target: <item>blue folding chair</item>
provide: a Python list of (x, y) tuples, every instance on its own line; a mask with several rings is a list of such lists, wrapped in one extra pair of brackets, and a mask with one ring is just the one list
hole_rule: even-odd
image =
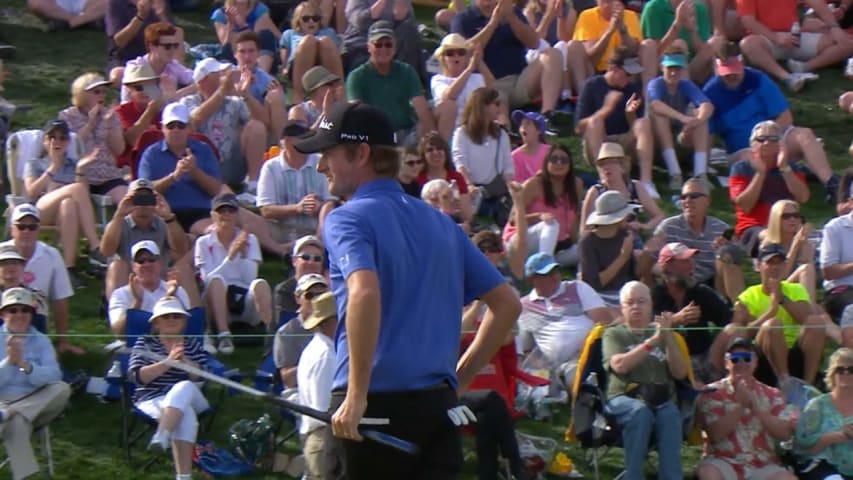
[[(276, 395), (281, 395), (284, 387), (275, 364), (274, 354), (271, 348), (264, 356), (257, 368), (255, 374), (253, 381), (253, 385), (256, 389)], [(298, 433), (296, 426), (297, 419), (288, 409), (280, 408), (278, 412), (279, 416), (274, 432), (277, 439), (279, 433), (282, 429), (285, 422), (289, 422), (294, 427), (278, 440), (277, 445), (280, 445)], [(279, 315), (277, 327), (274, 331), (276, 332), (283, 326), (297, 317), (295, 312), (282, 311)]]

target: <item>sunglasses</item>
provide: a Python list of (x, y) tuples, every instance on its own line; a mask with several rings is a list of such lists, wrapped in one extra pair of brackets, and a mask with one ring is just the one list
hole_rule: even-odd
[(324, 291), (309, 291), (303, 294), (302, 297), (307, 300), (312, 300), (323, 293), (325, 293), (325, 289)]
[(455, 56), (465, 56), (467, 52), (466, 50), (462, 49), (449, 49), (444, 51), (444, 56), (450, 57)]
[(38, 230), (40, 225), (37, 223), (32, 223), (30, 224), (17, 224), (15, 225), (18, 230), (23, 231), (36, 231)]
[(181, 43), (174, 42), (176, 43), (162, 43), (156, 42), (155, 45), (163, 48), (167, 50), (175, 50), (179, 48), (180, 44)]
[(394, 43), (391, 41), (379, 41), (373, 43), (374, 48), (382, 48), (389, 49), (394, 47)]
[(174, 129), (182, 130), (186, 129), (187, 125), (187, 124), (180, 122), (175, 121), (177, 122), (171, 122), (165, 126), (169, 130), (176, 130)]
[(798, 212), (786, 212), (781, 215), (782, 220), (799, 219), (803, 220), (803, 216)]
[(318, 263), (323, 261), (323, 256), (319, 255), (304, 254), (300, 254), (296, 256), (304, 261), (316, 262)]
[(729, 353), (726, 355), (729, 360), (732, 364), (747, 363), (751, 363), (753, 356), (753, 354), (749, 352), (737, 352), (733, 353)]
[(303, 23), (314, 22), (316, 23), (321, 21), (322, 17), (321, 15), (305, 15), (300, 18)]
[(755, 141), (760, 142), (758, 143), (774, 142), (774, 143), (779, 141), (781, 136), (777, 135), (761, 135), (763, 136), (759, 136), (755, 137)]
[(567, 165), (571, 164), (571, 160), (568, 156), (562, 155), (552, 155), (547, 158), (548, 162), (563, 165)]
[(4, 310), (10, 314), (29, 313), (33, 310), (32, 309), (27, 307), (16, 307), (12, 306), (14, 307), (8, 307)]
[(708, 196), (706, 194), (695, 192), (692, 193), (689, 193), (680, 195), (680, 199), (683, 200), (689, 199), (694, 200)]
[(129, 85), (128, 87), (133, 90), (138, 92), (142, 92), (144, 90), (144, 86), (139, 84), (135, 84), (133, 85)]
[(833, 370), (834, 374), (848, 374), (853, 375), (853, 365), (849, 365), (851, 366), (839, 366), (837, 367)]
[(105, 90), (101, 88), (96, 88), (88, 91), (94, 95), (101, 95), (105, 93)]
[(64, 141), (69, 141), (69, 137), (64, 135), (49, 135), (48, 138), (49, 140)]
[(134, 259), (134, 263), (141, 265), (149, 263), (154, 263), (158, 261), (158, 257), (154, 256), (142, 256)]
[(408, 160), (410, 161), (405, 161), (404, 164), (410, 167), (421, 165), (425, 162), (422, 160)]

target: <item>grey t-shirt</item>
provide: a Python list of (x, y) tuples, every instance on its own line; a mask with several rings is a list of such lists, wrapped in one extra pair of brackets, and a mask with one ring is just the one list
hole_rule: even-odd
[(277, 369), (296, 367), (302, 352), (311, 340), (313, 336), (311, 332), (303, 328), (301, 318), (297, 317), (290, 320), (277, 331), (274, 340), (273, 352), (275, 364)]
[(170, 264), (170, 246), (168, 240), (167, 226), (164, 220), (155, 216), (149, 229), (144, 229), (136, 224), (129, 214), (124, 219), (121, 229), (119, 245), (116, 252), (122, 260), (128, 262), (131, 260), (130, 255), (130, 249), (136, 243), (143, 240), (150, 240), (155, 242), (160, 250), (160, 255), (166, 265)]

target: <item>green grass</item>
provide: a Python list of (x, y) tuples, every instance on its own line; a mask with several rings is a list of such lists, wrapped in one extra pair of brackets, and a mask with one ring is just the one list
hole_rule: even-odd
[[(71, 79), (87, 71), (103, 71), (106, 48), (104, 34), (93, 30), (47, 34), (39, 21), (25, 11), (25, 0), (6, 0), (0, 8), (0, 34), (2, 40), (18, 47), (18, 56), (5, 64), (10, 73), (3, 96), (11, 101), (34, 105), (32, 110), (16, 117), (13, 129), (38, 127), (69, 103)], [(119, 405), (98, 403), (92, 396), (78, 395), (73, 398), (67, 414), (54, 425), (53, 447), (58, 479), (98, 479), (127, 478), (172, 479), (171, 461), (165, 460), (143, 473), (125, 465), (119, 443)], [(812, 127), (823, 140), (833, 167), (839, 172), (851, 165), (846, 154), (853, 118), (837, 109), (836, 99), (849, 83), (842, 78), (839, 68), (821, 72), (822, 79), (791, 100), (796, 125)], [(89, 353), (82, 357), (65, 356), (60, 360), (68, 370), (84, 369), (94, 375), (102, 375), (111, 360), (100, 348), (111, 340), (103, 319), (99, 318), (96, 299), (100, 288), (99, 281), (91, 280), (87, 289), (78, 291), (71, 300), (71, 329), (76, 343), (85, 346)], [(584, 453), (574, 446), (561, 442), (568, 418), (567, 409), (561, 407), (550, 422), (521, 421), (520, 431), (554, 438), (588, 479), (592, 471), (583, 463)], [(255, 417), (267, 410), (267, 406), (245, 396), (227, 398), (212, 431), (212, 440), (222, 443), (228, 426), (239, 418)], [(178, 23), (185, 29), (188, 40), (193, 43), (216, 41), (204, 10), (179, 15)], [(822, 187), (812, 184), (812, 200), (803, 207), (804, 214), (816, 225), (820, 225), (834, 213), (824, 202)], [(228, 364), (239, 367), (245, 372), (253, 372), (260, 355), (259, 349), (238, 349), (235, 355), (227, 359)], [(713, 193), (712, 215), (733, 223), (733, 209), (725, 190), (717, 188)], [(622, 453), (618, 449), (609, 453), (602, 461), (602, 479), (612, 478), (622, 467)], [(279, 262), (265, 262), (260, 274), (274, 284), (283, 278), (283, 265)], [(699, 456), (698, 448), (684, 448), (684, 474), (689, 475)], [(473, 478), (474, 461), (466, 462), (466, 478)], [(418, 17), (425, 20), (431, 18), (431, 11), (418, 8)], [(675, 212), (674, 206), (665, 200), (662, 205), (669, 214)], [(274, 475), (258, 475), (251, 478), (282, 478)], [(747, 282), (754, 282), (757, 278), (750, 271)], [(651, 479), (655, 474), (650, 466), (647, 471)], [(297, 445), (291, 443), (286, 446), (292, 452)], [(577, 153), (578, 145), (570, 141)]]

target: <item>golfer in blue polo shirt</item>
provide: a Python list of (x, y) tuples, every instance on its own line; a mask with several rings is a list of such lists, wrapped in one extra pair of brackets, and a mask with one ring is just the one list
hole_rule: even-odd
[[(360, 102), (336, 104), (321, 121), (313, 135), (295, 144), (302, 153), (322, 152), (317, 169), (327, 177), (331, 194), (348, 201), (328, 215), (324, 224), (323, 239), (329, 253), (331, 284), (337, 303), (340, 322), (335, 335), (336, 367), (331, 405), (334, 442), (342, 450), (344, 467), (348, 479), (454, 479), (462, 465), (457, 389), (465, 386), (496, 352), (520, 312), (520, 302), (501, 276), (450, 218), (405, 193), (395, 179), (400, 161), (394, 146), (394, 129), (384, 112)], [(375, 428), (419, 445), (421, 455), (408, 455), (363, 439), (357, 430), (362, 418), (388, 419), (389, 423)], [(462, 307), (477, 298), (483, 300), (490, 309), (470, 348), (458, 359)]]

